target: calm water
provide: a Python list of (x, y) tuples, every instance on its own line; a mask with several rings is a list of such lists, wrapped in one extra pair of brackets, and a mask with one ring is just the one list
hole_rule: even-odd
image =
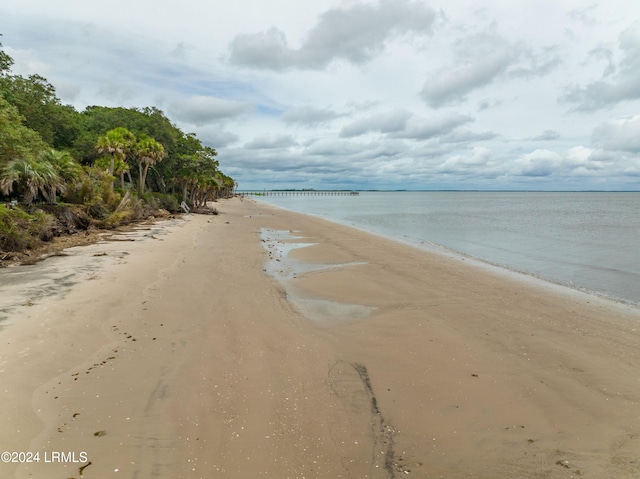
[(511, 269), (531, 274), (552, 281), (640, 305), (640, 193), (595, 193), (491, 192), (364, 192), (357, 196), (305, 196), (267, 197), (258, 199), (292, 210), (312, 214), (419, 245), (431, 243)]

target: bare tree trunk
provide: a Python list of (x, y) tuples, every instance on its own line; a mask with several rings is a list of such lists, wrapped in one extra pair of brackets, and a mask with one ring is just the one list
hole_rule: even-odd
[(140, 189), (140, 193), (143, 194), (145, 190), (145, 185), (147, 173), (148, 173), (149, 163), (145, 163), (145, 164), (142, 168), (140, 176), (140, 183), (139, 187)]
[[(114, 156), (112, 153), (110, 156), (110, 161), (109, 172), (108, 170), (109, 175), (113, 176), (115, 167), (115, 163)], [(110, 191), (114, 191), (114, 181), (111, 181), (110, 186)]]
[(138, 163), (139, 171), (139, 183), (138, 187), (139, 191), (141, 194), (144, 193), (144, 185), (143, 170), (143, 166), (141, 162)]

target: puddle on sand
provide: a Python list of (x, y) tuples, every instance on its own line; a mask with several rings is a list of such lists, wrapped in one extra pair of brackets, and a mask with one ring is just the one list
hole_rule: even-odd
[(355, 304), (348, 304), (312, 297), (302, 292), (295, 286), (294, 281), (297, 275), (310, 272), (354, 265), (365, 264), (361, 262), (330, 264), (315, 264), (296, 261), (289, 257), (289, 253), (295, 249), (311, 246), (317, 244), (309, 242), (298, 242), (303, 237), (295, 235), (296, 231), (286, 231), (262, 229), (260, 235), (263, 246), (269, 255), (265, 270), (269, 275), (279, 280), (286, 290), (287, 298), (303, 315), (309, 319), (316, 321), (331, 319), (340, 320), (361, 319), (371, 314), (376, 308)]

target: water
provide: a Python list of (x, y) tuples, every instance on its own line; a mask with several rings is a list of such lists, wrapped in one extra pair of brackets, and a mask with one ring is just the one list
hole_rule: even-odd
[(301, 196), (265, 197), (260, 200), (295, 211), (312, 214), (418, 245), (433, 244), (501, 266), (579, 289), (592, 292), (636, 305), (640, 304), (640, 193), (579, 192), (363, 192), (358, 196)]

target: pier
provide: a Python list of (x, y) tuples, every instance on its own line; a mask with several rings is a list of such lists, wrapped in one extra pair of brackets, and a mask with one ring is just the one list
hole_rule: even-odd
[(262, 191), (240, 191), (237, 193), (246, 196), (359, 196), (359, 191), (337, 190), (264, 190)]

